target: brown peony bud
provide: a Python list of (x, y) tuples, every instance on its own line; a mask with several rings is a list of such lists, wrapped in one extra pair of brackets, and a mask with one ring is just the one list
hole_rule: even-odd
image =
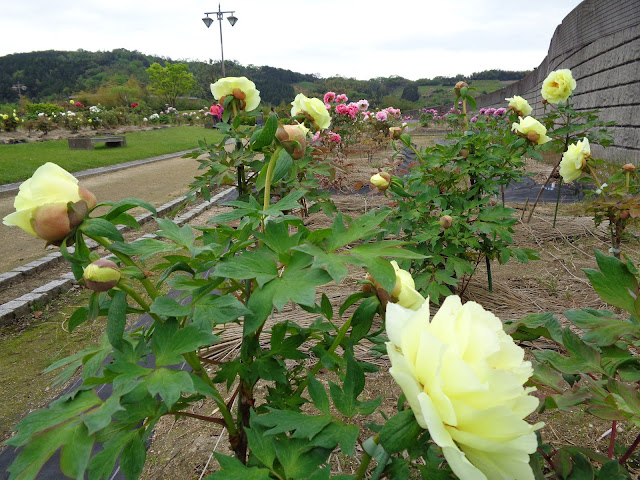
[(464, 148), (460, 150), (460, 154), (463, 158), (467, 158), (469, 155), (469, 150), (465, 148)]
[(309, 130), (303, 125), (279, 125), (276, 133), (276, 137), (281, 143), (287, 152), (291, 155), (294, 160), (298, 160), (304, 157), (306, 149), (306, 134)]
[(468, 88), (468, 84), (467, 83), (463, 81), (458, 81), (460, 82), (457, 82), (454, 88), (454, 92), (456, 95), (460, 95), (460, 92), (462, 88)]
[(390, 127), (389, 129), (390, 137), (395, 140), (395, 139), (399, 139), (402, 133), (402, 128), (400, 127)]
[(117, 264), (107, 259), (99, 259), (90, 264), (84, 269), (83, 278), (86, 286), (90, 289), (97, 292), (102, 292), (107, 291), (116, 286), (119, 281), (121, 276)]
[(630, 163), (628, 163), (622, 166), (623, 171), (627, 172), (631, 172), (629, 173), (636, 171), (637, 167), (634, 165)]
[(628, 210), (623, 210), (620, 214), (620, 218), (623, 220), (628, 220), (626, 219), (630, 218), (630, 211)]
[(443, 215), (439, 220), (440, 225), (445, 229), (447, 229), (451, 227), (453, 222), (453, 220), (451, 216), (447, 215)]

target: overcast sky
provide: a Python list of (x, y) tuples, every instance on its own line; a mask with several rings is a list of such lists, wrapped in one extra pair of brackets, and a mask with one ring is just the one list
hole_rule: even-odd
[[(536, 68), (545, 56), (555, 28), (581, 0), (538, 0), (532, 1), (492, 0), (220, 0), (222, 11), (234, 10), (238, 21), (233, 28), (225, 19), (222, 26), (225, 58), (245, 64), (266, 65), (327, 77), (338, 75), (360, 79), (396, 75), (411, 79), (471, 73), (488, 69), (523, 70)], [(123, 48), (175, 59), (220, 60), (219, 26), (217, 20), (208, 30), (201, 20), (204, 12), (217, 10), (219, 2), (198, 0), (79, 0), (16, 0), (4, 2), (0, 10), (0, 55), (51, 49), (96, 51)]]

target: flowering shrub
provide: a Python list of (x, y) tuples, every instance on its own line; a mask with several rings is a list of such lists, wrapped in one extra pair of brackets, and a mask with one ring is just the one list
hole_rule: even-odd
[[(49, 163), (23, 184), (15, 202), (16, 212), (3, 219), (61, 247), (61, 254), (71, 262), (74, 276), (91, 290), (89, 300), (69, 317), (69, 329), (104, 316), (107, 330), (101, 342), (54, 364), (63, 380), (78, 374), (82, 387), (23, 419), (6, 443), (22, 450), (8, 471), (12, 478), (32, 479), (58, 449), (62, 474), (74, 478), (111, 478), (116, 462), (126, 478), (139, 478), (146, 459), (146, 443), (160, 418), (190, 417), (226, 429), (231, 455), (214, 452), (220, 469), (207, 479), (248, 478), (274, 480), (332, 477), (330, 455), (348, 456), (358, 469), (353, 476), (338, 472), (336, 478), (455, 478), (465, 480), (554, 478), (568, 480), (581, 471), (585, 479), (597, 477), (586, 455), (604, 464), (598, 478), (620, 480), (639, 440), (614, 461), (580, 447), (553, 452), (534, 433), (541, 425), (530, 425), (524, 418), (538, 406), (532, 386), (544, 386), (544, 408), (569, 408), (583, 401), (599, 416), (636, 422), (640, 404), (634, 383), (640, 378), (635, 348), (640, 338), (637, 306), (639, 274), (633, 265), (596, 253), (600, 271), (585, 272), (599, 295), (631, 316), (618, 322), (612, 312), (583, 311), (565, 314), (585, 334), (581, 337), (549, 316), (530, 316), (503, 329), (502, 322), (479, 305), (449, 295), (431, 320), (422, 289), (437, 297), (482, 258), (505, 261), (511, 256), (527, 258), (532, 253), (510, 247), (512, 211), (486, 201), (503, 185), (517, 178), (521, 156), (538, 150), (537, 141), (512, 133), (502, 115), (484, 115), (462, 132), (451, 133), (448, 144), (416, 153), (417, 162), (405, 180), (382, 172), (373, 178), (381, 192), (394, 195), (398, 207), (370, 210), (362, 215), (344, 215), (318, 187), (318, 177), (334, 174), (307, 136), (338, 135), (319, 126), (327, 113), (322, 102), (294, 101), (291, 119), (268, 115), (263, 125), (256, 126), (245, 93), (231, 92), (225, 102), (224, 122), (217, 124), (223, 140), (192, 154), (204, 168), (191, 193), (210, 197), (210, 186), (235, 185), (238, 197), (204, 227), (179, 226), (170, 219), (157, 218), (157, 237), (128, 243), (116, 226), (138, 224), (128, 211), (139, 206), (156, 213), (153, 205), (134, 199), (99, 203), (70, 174)], [(384, 424), (365, 423), (375, 433), (369, 437), (360, 427), (379, 406), (382, 398), (362, 398), (368, 373), (378, 368), (355, 357), (365, 344), (389, 355), (392, 375), (403, 392), (394, 415), (385, 407)], [(361, 289), (335, 305), (318, 288), (345, 280), (351, 266), (366, 270)], [(230, 323), (241, 324), (237, 358), (209, 359), (203, 351), (218, 343)], [(513, 339), (528, 339), (547, 335), (563, 348), (536, 351), (533, 368)], [(330, 226), (311, 231), (302, 217), (311, 209), (328, 214)], [(314, 316), (308, 325), (276, 314), (290, 303)], [(87, 248), (87, 238), (103, 246), (111, 258), (98, 260)], [(193, 405), (206, 399), (215, 404), (215, 414), (193, 414)], [(127, 331), (128, 316), (143, 313), (149, 322)], [(415, 150), (407, 133), (400, 133), (396, 142)], [(180, 302), (162, 293), (168, 286), (181, 292)], [(321, 368), (332, 372), (327, 386), (317, 378)], [(386, 109), (387, 120), (400, 114)], [(165, 110), (154, 119), (177, 113)], [(96, 393), (111, 391), (105, 400)], [(96, 441), (104, 446), (93, 454)]]

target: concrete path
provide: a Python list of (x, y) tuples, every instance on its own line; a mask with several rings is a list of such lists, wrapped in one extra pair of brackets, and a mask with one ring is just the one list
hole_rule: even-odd
[[(80, 180), (80, 184), (94, 193), (99, 201), (115, 201), (132, 197), (139, 198), (158, 206), (183, 195), (187, 192), (188, 186), (199, 173), (198, 169), (199, 163), (194, 159), (181, 157), (184, 152), (172, 154), (74, 173)], [(16, 227), (10, 227), (0, 224), (0, 238), (2, 245), (0, 259), (0, 273), (6, 272), (14, 268), (40, 258), (48, 253), (44, 248), (44, 242), (24, 232)], [(19, 184), (0, 185), (0, 218), (14, 211), (13, 203)]]

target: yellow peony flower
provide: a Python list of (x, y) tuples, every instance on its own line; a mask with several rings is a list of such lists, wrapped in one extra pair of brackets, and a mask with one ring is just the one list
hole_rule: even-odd
[(588, 139), (584, 137), (584, 139), (568, 146), (567, 151), (563, 153), (562, 159), (559, 166), (559, 172), (565, 182), (570, 182), (580, 177), (582, 173), (582, 169), (586, 166), (586, 161), (590, 156), (590, 145)]
[(319, 129), (325, 129), (329, 127), (331, 119), (326, 107), (324, 103), (319, 99), (315, 98), (309, 99), (301, 93), (297, 95), (292, 103), (291, 116), (304, 115)]
[(226, 77), (220, 79), (211, 86), (211, 91), (215, 99), (222, 103), (225, 97), (231, 95), (240, 101), (240, 110), (251, 111), (258, 107), (260, 103), (260, 93), (253, 82), (244, 77)]
[[(19, 192), (14, 201), (15, 212), (4, 217), (3, 224), (10, 226), (17, 226), (28, 233), (55, 244), (63, 239), (82, 222), (88, 209), (96, 205), (96, 199), (92, 193), (78, 185), (78, 179), (54, 163), (47, 162), (36, 170), (31, 178), (22, 183), (19, 188)], [(71, 209), (68, 205), (69, 201), (74, 205)]]
[(508, 105), (510, 109), (516, 112), (520, 116), (527, 116), (531, 114), (533, 108), (529, 104), (527, 100), (520, 96), (517, 95), (510, 98), (505, 98), (505, 100), (510, 101)]
[(375, 173), (370, 179), (370, 182), (377, 188), (382, 191), (386, 190), (389, 186), (390, 182), (390, 175), (386, 172)]
[(550, 73), (543, 82), (541, 91), (542, 97), (550, 103), (555, 104), (567, 101), (567, 100), (576, 87), (576, 82), (573, 78), (570, 69), (561, 69)]
[(528, 138), (530, 141), (539, 145), (549, 142), (552, 139), (546, 135), (547, 130), (541, 123), (532, 117), (528, 116), (524, 118), (519, 117), (519, 123), (513, 123), (511, 130)]
[(431, 437), (441, 448), (454, 473), (462, 480), (535, 479), (529, 464), (529, 455), (537, 449), (536, 431), (544, 424), (530, 425), (523, 419), (536, 409), (539, 400), (528, 394), (536, 389), (522, 387), (532, 373), (531, 363), (524, 360), (524, 352), (503, 330), (501, 321), (474, 301), (462, 305), (459, 296), (448, 296), (430, 322), (428, 300), (416, 312), (389, 302), (386, 312), (387, 349), (392, 365), (390, 373), (402, 389), (420, 426), (429, 430)]
[(396, 261), (392, 261), (390, 262), (394, 269), (396, 274), (396, 283), (391, 294), (393, 298), (397, 299), (397, 304), (405, 308), (412, 310), (418, 310), (425, 301), (421, 294), (415, 290), (415, 283), (410, 273), (406, 270), (400, 269)]

